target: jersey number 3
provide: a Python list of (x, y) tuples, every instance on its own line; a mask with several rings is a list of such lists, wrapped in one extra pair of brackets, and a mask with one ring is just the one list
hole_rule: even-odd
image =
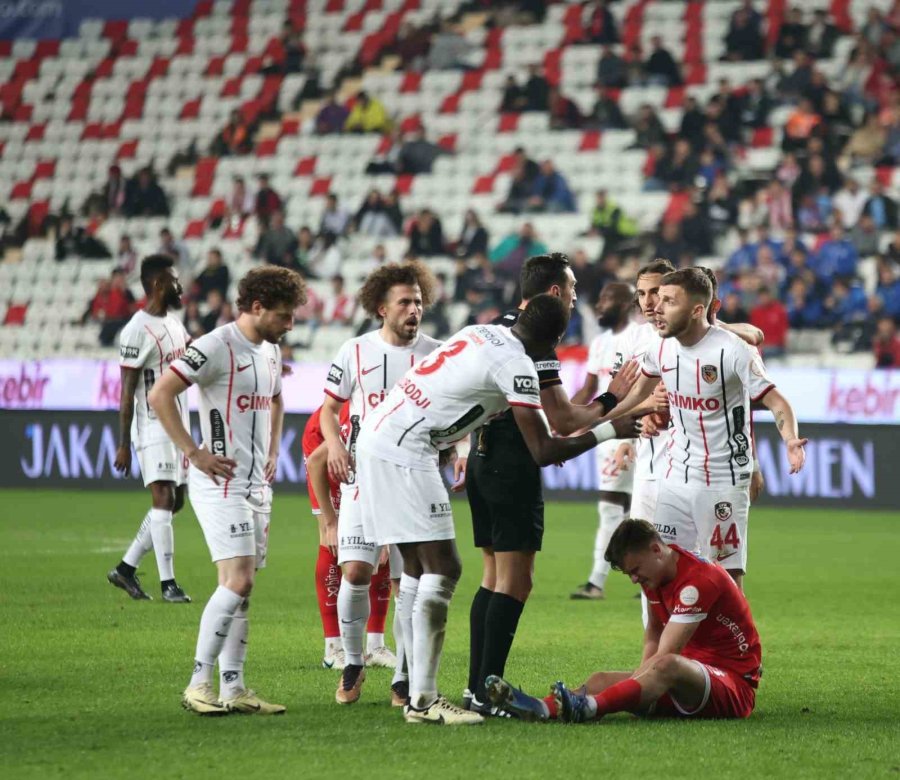
[(422, 375), (432, 374), (442, 367), (446, 359), (458, 354), (467, 346), (468, 341), (459, 340), (452, 343), (438, 353), (435, 359), (429, 363), (424, 360), (415, 368), (415, 373)]

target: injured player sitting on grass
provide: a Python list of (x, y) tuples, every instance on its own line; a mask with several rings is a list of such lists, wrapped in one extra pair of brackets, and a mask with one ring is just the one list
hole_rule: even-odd
[(499, 677), (491, 676), (485, 682), (490, 702), (529, 721), (559, 720), (576, 724), (621, 711), (649, 717), (747, 718), (754, 709), (756, 690), (761, 673), (761, 645), (747, 600), (723, 567), (663, 541), (651, 523), (633, 518), (623, 522), (612, 536), (605, 556), (611, 565), (641, 587), (650, 605), (650, 618), (646, 628), (641, 662), (635, 671), (605, 671), (594, 673), (580, 688), (571, 691), (562, 681), (552, 684), (550, 695), (543, 699), (530, 696)]

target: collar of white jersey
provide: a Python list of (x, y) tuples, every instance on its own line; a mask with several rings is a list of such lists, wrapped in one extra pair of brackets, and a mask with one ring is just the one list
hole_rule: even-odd
[(367, 334), (377, 341), (378, 345), (386, 350), (401, 351), (407, 351), (415, 348), (422, 337), (422, 331), (418, 331), (414, 340), (404, 345), (393, 345), (388, 343), (383, 337), (380, 328)]
[(248, 348), (255, 351), (261, 350), (266, 341), (264, 340), (258, 344), (256, 344), (248, 339), (239, 328), (236, 321), (232, 321), (229, 325), (238, 340)]

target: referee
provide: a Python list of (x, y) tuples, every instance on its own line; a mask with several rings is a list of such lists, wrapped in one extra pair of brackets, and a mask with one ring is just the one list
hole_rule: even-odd
[[(466, 487), (473, 520), (474, 543), (483, 553), (483, 578), (470, 609), (470, 659), (468, 689), (464, 693), (464, 706), (487, 715), (507, 715), (490, 707), (483, 685), (488, 675), (503, 676), (517, 625), (532, 587), (535, 554), (541, 549), (544, 526), (544, 509), (540, 467), (535, 463), (509, 410), (476, 432), (474, 447), (467, 464)], [(560, 363), (555, 352), (535, 363), (540, 383), (541, 404), (552, 429), (563, 436), (596, 424), (624, 397), (638, 376), (637, 363), (626, 364), (604, 393), (588, 405), (572, 405), (564, 390), (559, 375)], [(574, 308), (576, 280), (565, 253), (533, 256), (525, 262), (520, 276), (521, 305), (496, 320), (494, 324), (512, 327), (531, 298), (544, 292), (559, 297), (569, 306)]]

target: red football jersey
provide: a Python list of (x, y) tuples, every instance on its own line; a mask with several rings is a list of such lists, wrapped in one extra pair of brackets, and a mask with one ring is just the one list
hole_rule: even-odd
[[(321, 405), (310, 417), (304, 429), (301, 444), (304, 460), (310, 456), (325, 440), (320, 425), (320, 414), (322, 409)], [(349, 403), (344, 403), (341, 407), (339, 415), (340, 433), (342, 441), (346, 443), (349, 433), (350, 426), (349, 419)], [(330, 497), (335, 510), (339, 510), (340, 502), (340, 483), (333, 481), (329, 474)], [(319, 505), (307, 473), (307, 483), (309, 495), (314, 513), (318, 513)]]
[(664, 627), (669, 621), (700, 624), (682, 652), (682, 656), (741, 675), (751, 686), (756, 687), (761, 673), (761, 646), (748, 601), (723, 567), (671, 545), (679, 554), (676, 578), (659, 589), (644, 591), (652, 608)]

